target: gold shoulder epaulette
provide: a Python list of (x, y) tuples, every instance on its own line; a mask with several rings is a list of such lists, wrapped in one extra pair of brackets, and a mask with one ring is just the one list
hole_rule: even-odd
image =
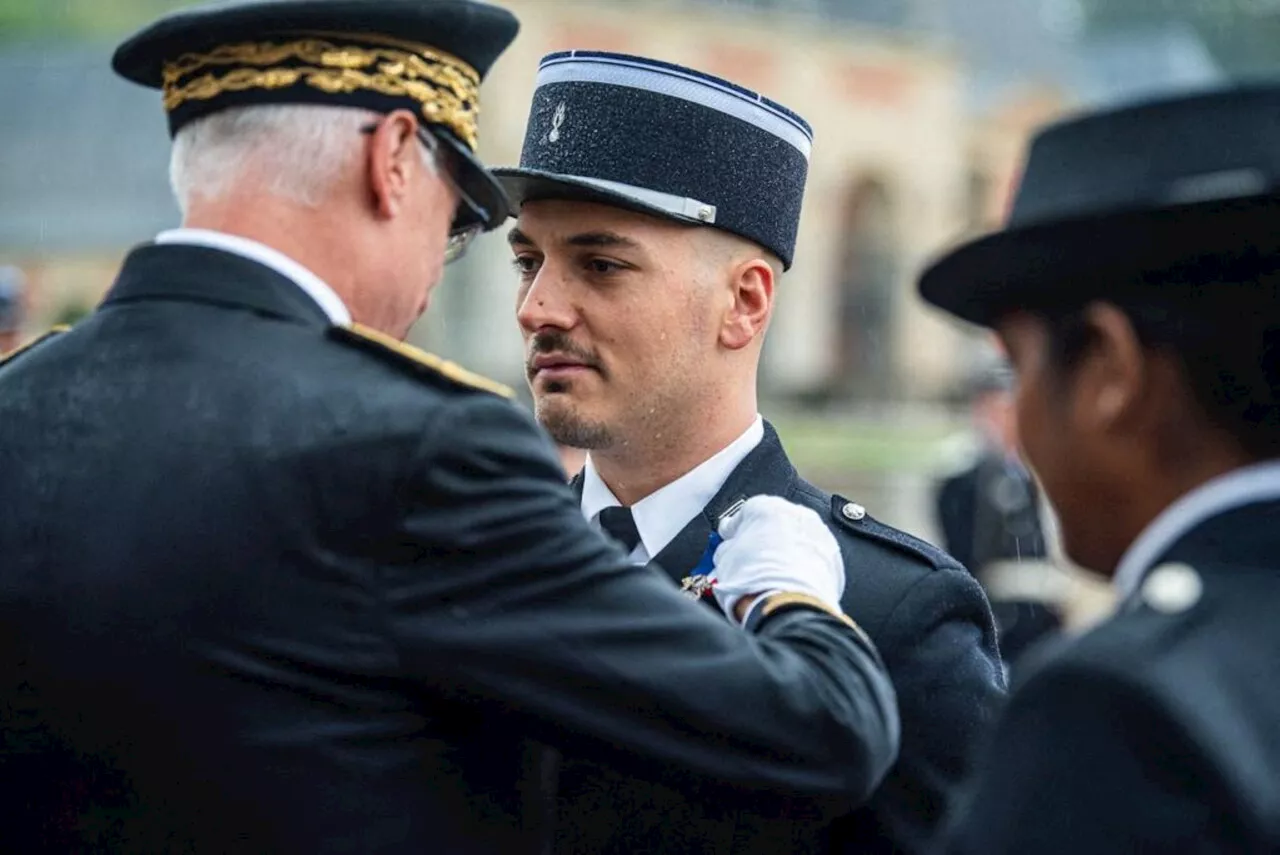
[(69, 325), (56, 325), (40, 335), (6, 353), (0, 353), (0, 366), (15, 359), (20, 355), (30, 350), (49, 339), (70, 329)]
[(373, 329), (356, 323), (331, 327), (331, 334), (340, 341), (360, 347), (377, 354), (392, 357), (401, 363), (420, 370), (425, 368), (434, 375), (442, 377), (457, 385), (488, 392), (506, 398), (514, 398), (514, 392), (511, 388), (463, 368), (452, 361), (446, 360)]

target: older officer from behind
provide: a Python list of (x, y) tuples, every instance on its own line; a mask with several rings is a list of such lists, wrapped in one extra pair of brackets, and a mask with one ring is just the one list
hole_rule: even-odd
[(1044, 131), (1035, 141), (1007, 230), (957, 250), (927, 272), (920, 285), (925, 298), (960, 317), (998, 330), (1019, 375), (1017, 408), (1024, 450), (1059, 513), (1065, 550), (1076, 562), (1116, 579), (1119, 613), (1087, 635), (1030, 665), (1009, 703), (970, 805), (960, 811), (952, 851), (964, 853), (1092, 853), (1276, 852), (1280, 847), (1280, 626), (1274, 613), (1280, 590), (1280, 191), (1280, 86), (1257, 86), (1153, 102), (1069, 121)]
[(634, 568), (582, 519), (547, 440), (499, 387), (398, 341), (425, 306), (445, 260), (507, 215), (505, 198), (475, 156), (479, 80), (517, 31), (509, 12), (464, 0), (304, 0), (215, 6), (162, 19), (120, 47), (114, 67), (128, 79), (161, 89), (175, 139), (171, 170), (186, 225), (131, 253), (101, 308), (70, 331), (46, 338), (0, 366), (0, 774), (0, 849), (13, 852), (540, 852), (538, 756), (526, 734), (628, 768), (657, 768), (835, 808), (862, 800), (894, 760), (898, 728), (893, 694), (872, 647), (838, 610), (844, 575), (836, 545), (812, 512), (766, 497), (747, 502), (714, 555), (734, 626), (681, 597), (659, 576)]

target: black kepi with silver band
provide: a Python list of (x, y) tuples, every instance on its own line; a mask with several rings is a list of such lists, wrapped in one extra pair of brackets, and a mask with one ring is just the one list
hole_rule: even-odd
[(640, 57), (592, 51), (550, 53), (541, 62), (519, 168), (494, 170), (514, 205), (545, 199), (568, 199), (595, 202), (723, 230), (748, 239), (776, 255), (788, 269), (792, 263), (813, 138), (811, 127), (798, 114), (750, 90), (692, 69)]

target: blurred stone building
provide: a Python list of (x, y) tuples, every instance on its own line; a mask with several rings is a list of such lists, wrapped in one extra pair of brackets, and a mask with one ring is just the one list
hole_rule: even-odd
[[(961, 236), (996, 225), (1005, 210), (1030, 131), (1064, 111), (1081, 88), (1071, 75), (1079, 56), (1022, 2), (865, 0), (504, 0), (523, 20), (522, 34), (486, 83), (481, 155), (493, 165), (517, 162), (538, 59), (549, 51), (574, 48), (632, 52), (689, 65), (756, 89), (802, 113), (814, 126), (816, 139), (795, 267), (783, 280), (761, 380), (769, 397), (838, 410), (860, 401), (932, 399), (948, 391), (967, 368), (974, 343), (964, 332), (923, 308), (914, 295), (914, 277), (930, 256)], [(109, 44), (0, 46), (0, 264), (18, 264), (32, 283), (32, 328), (88, 311), (108, 285), (125, 250), (178, 220), (167, 186), (167, 137), (156, 94), (116, 80), (108, 71)], [(521, 345), (513, 317), (516, 280), (502, 235), (490, 235), (449, 272), (428, 317), (412, 334), (417, 343), (521, 387)], [(1028, 43), (1038, 31), (1046, 44)]]
[[(779, 310), (768, 347), (764, 383), (778, 396), (821, 401), (931, 395), (950, 382), (964, 338), (949, 325), (927, 314), (912, 297), (912, 279), (923, 260), (964, 229), (975, 204), (969, 197), (972, 130), (965, 109), (965, 70), (946, 52), (916, 47), (891, 34), (774, 13), (668, 3), (508, 0), (524, 22), (521, 36), (488, 81), (482, 123), (482, 154), (492, 164), (517, 162), (538, 59), (550, 50), (588, 48), (633, 52), (684, 63), (760, 90), (810, 118), (817, 137), (796, 265), (783, 282)], [(108, 46), (74, 47), (25, 46), (0, 53), (0, 261), (21, 265), (33, 284), (33, 323), (47, 323), (91, 306), (107, 286), (123, 252), (178, 218), (166, 185), (167, 140), (156, 94), (116, 81), (107, 70)], [(438, 291), (431, 316), (414, 333), (415, 340), (488, 374), (519, 384), (521, 349), (513, 318), (515, 280), (502, 237), (482, 239)]]
[[(813, 123), (816, 139), (795, 267), (783, 280), (778, 312), (767, 346), (763, 380), (772, 394), (820, 400), (928, 395), (946, 383), (961, 340), (954, 330), (923, 312), (911, 296), (910, 282), (922, 261), (965, 226), (967, 121), (963, 107), (963, 70), (946, 54), (916, 48), (889, 34), (766, 12), (747, 13), (725, 6), (691, 8), (672, 4), (608, 4), (585, 14), (578, 0), (511, 0), (524, 22), (522, 35), (490, 80), (485, 120), (486, 157), (494, 162), (516, 162), (538, 59), (553, 49), (590, 48), (637, 53), (692, 66), (754, 88), (798, 111)], [(467, 303), (467, 314), (477, 319), (497, 308), (490, 342), (510, 328), (513, 283), (503, 251), (481, 254), (465, 275), (466, 284), (449, 295)], [(459, 352), (464, 343), (449, 337), (448, 347)], [(501, 360), (484, 370), (501, 370)], [(484, 354), (470, 354), (478, 366)]]

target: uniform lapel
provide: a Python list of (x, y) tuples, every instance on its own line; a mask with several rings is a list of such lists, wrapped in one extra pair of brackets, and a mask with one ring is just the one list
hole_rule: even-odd
[(658, 555), (651, 560), (649, 567), (661, 570), (678, 584), (693, 571), (707, 549), (712, 528), (712, 516), (705, 508), (702, 513), (694, 517)]
[(764, 438), (733, 471), (720, 490), (699, 515), (695, 516), (673, 540), (655, 557), (650, 566), (656, 565), (678, 584), (697, 566), (707, 548), (710, 535), (720, 516), (739, 500), (762, 494), (788, 496), (797, 476), (773, 427), (766, 420)]
[[(721, 489), (700, 514), (696, 515), (650, 563), (650, 567), (660, 570), (678, 584), (698, 565), (707, 548), (714, 524), (725, 511), (738, 500), (761, 494), (788, 496), (798, 476), (786, 455), (775, 429), (766, 421), (764, 425), (764, 437), (733, 471)], [(570, 482), (570, 487), (580, 502), (583, 492), (583, 475), (580, 471)]]

